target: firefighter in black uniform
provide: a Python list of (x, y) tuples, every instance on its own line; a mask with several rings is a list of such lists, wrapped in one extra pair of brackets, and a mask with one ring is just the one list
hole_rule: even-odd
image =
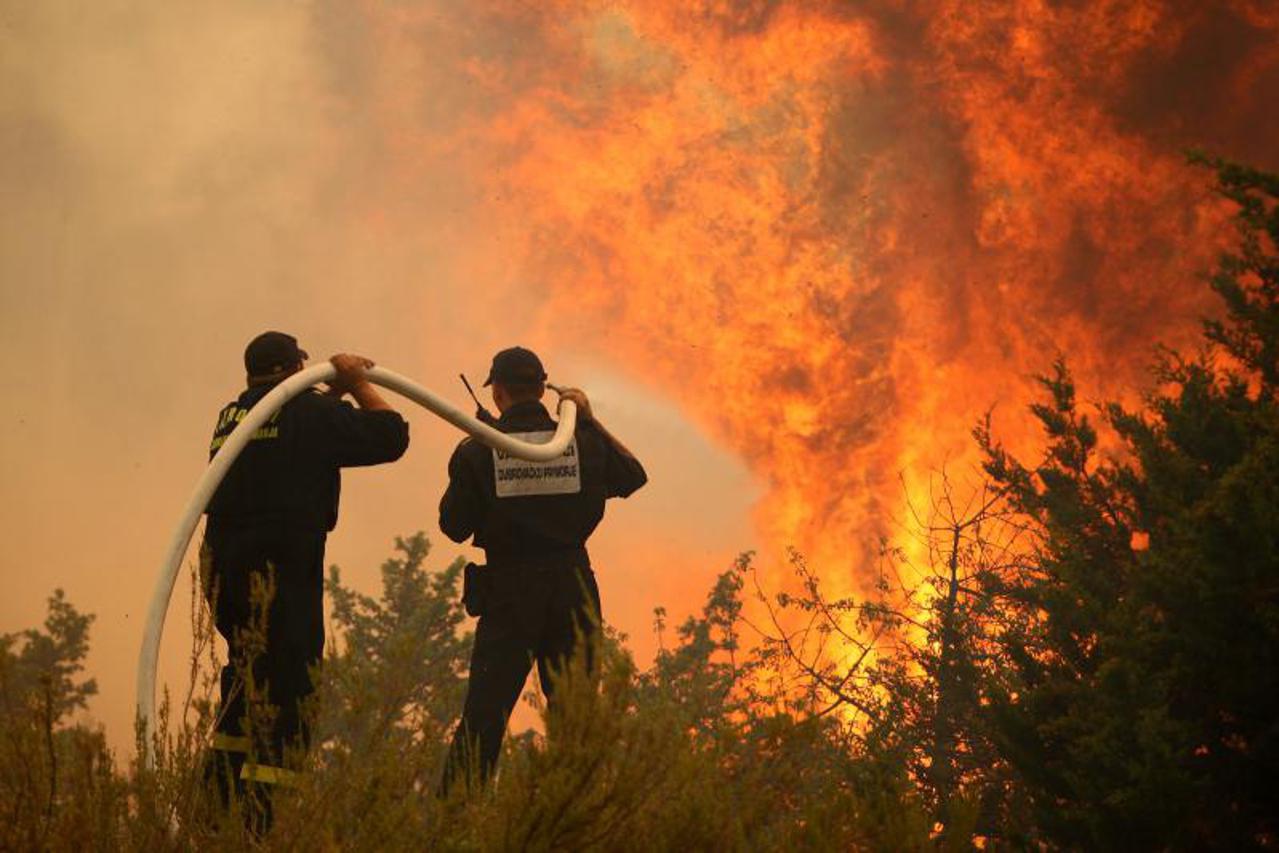
[[(585, 543), (602, 518), (607, 498), (629, 496), (648, 481), (640, 461), (593, 418), (586, 395), (575, 388), (560, 393), (578, 405), (578, 421), (573, 442), (560, 459), (538, 463), (521, 461), (468, 438), (457, 447), (449, 462), (449, 484), (440, 504), (440, 528), (454, 542), (472, 541), (486, 552), (486, 567), (468, 566), (463, 598), (470, 615), (479, 616), (464, 708), (444, 772), (440, 791), (446, 795), (454, 782), (473, 770), (485, 781), (495, 768), (508, 719), (534, 661), (548, 702), (554, 704), (554, 673), (570, 659), (581, 641), (589, 668), (591, 645), (600, 623), (600, 598)], [(496, 429), (534, 441), (548, 441), (557, 425), (541, 402), (547, 376), (537, 355), (519, 346), (496, 354), (487, 381), (500, 414)]]
[[(216, 628), (228, 644), (228, 663), (221, 672), (221, 703), (214, 742), (206, 773), (226, 807), (233, 793), (255, 792), (245, 816), (258, 832), (270, 824), (270, 788), (291, 782), (292, 773), (282, 766), (289, 749), (306, 749), (309, 733), (302, 703), (314, 691), (310, 670), (320, 662), (324, 644), (322, 597), (325, 540), (337, 521), (341, 467), (376, 465), (398, 459), (408, 447), (408, 425), (363, 376), (372, 361), (345, 353), (330, 359), (338, 373), (325, 394), (312, 388), (291, 400), (255, 435), (232, 466), (208, 506), (202, 561), (204, 591), (213, 608)], [(307, 356), (291, 335), (269, 331), (252, 340), (244, 353), (248, 388), (220, 412), (209, 451), (211, 458), (251, 407), (284, 378), (302, 369)], [(355, 399), (358, 409), (339, 398), (347, 392)]]

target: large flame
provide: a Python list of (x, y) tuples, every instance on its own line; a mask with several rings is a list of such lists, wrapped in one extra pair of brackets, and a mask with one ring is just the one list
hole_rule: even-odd
[[(1029, 376), (1065, 352), (1092, 397), (1139, 383), (1154, 341), (1185, 345), (1212, 304), (1198, 278), (1225, 237), (1224, 209), (1183, 155), (1192, 143), (1267, 166), (1279, 128), (1279, 16), (1267, 2), (1188, 4), (1156, 0), (812, 3), (635, 0), (604, 3), (465, 3), (465, 12), (426, 8), (377, 16), (376, 40), (382, 66), (381, 114), (405, 152), (448, 157), (483, 190), (483, 215), (496, 248), (485, 271), (534, 294), (542, 318), (578, 317), (572, 333), (678, 399), (690, 415), (745, 458), (770, 487), (757, 519), (768, 542), (796, 545), (841, 592), (855, 587), (868, 552), (936, 465), (972, 462), (969, 429), (987, 407), (1018, 414), (1030, 391)], [(1034, 431), (1018, 417), (1001, 420), (1006, 437), (1029, 444)], [(415, 126), (404, 117), (424, 107), (447, 125)], [(467, 96), (436, 103), (432, 80)]]

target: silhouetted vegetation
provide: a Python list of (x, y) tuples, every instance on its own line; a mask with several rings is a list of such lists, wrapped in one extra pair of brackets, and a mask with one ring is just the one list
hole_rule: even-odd
[[(1140, 409), (1081, 405), (1066, 361), (1056, 362), (1031, 413), (1042, 427), (1046, 450), (1033, 464), (1012, 456), (986, 421), (974, 431), (985, 460), (983, 483), (959, 483), (943, 472), (882, 554), (869, 592), (833, 598), (800, 554), (792, 554), (790, 593), (769, 587), (747, 553), (717, 579), (700, 612), (672, 629), (663, 609), (654, 612), (660, 652), (647, 670), (634, 664), (623, 637), (608, 633), (598, 678), (566, 672), (564, 705), (538, 733), (508, 739), (497, 783), (483, 794), (440, 801), (433, 795), (463, 692), (471, 638), (459, 599), (460, 563), (428, 571), (429, 544), (422, 534), (398, 541), (376, 600), (345, 588), (335, 568), (327, 583), (335, 627), (315, 708), (318, 735), (301, 786), (280, 797), (266, 846), (296, 849), (967, 849), (974, 845), (1063, 849), (1273, 848), (1279, 844), (1279, 417), (1279, 178), (1214, 160), (1221, 191), (1239, 207), (1240, 241), (1210, 279), (1225, 311), (1206, 325), (1203, 348), (1192, 355), (1159, 352), (1153, 386)], [(216, 813), (200, 783), (199, 760), (212, 728), (211, 630), (196, 601), (191, 694), (178, 706), (167, 700), (152, 748), (155, 767), (114, 762), (102, 736), (71, 719), (96, 687), (80, 676), (91, 623), (57, 592), (43, 629), (0, 637), (0, 848), (216, 849), (253, 846), (238, 816)]]

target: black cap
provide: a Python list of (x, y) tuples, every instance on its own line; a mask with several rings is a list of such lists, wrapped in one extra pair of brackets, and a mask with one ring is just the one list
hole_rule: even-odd
[(266, 376), (283, 370), (309, 358), (307, 353), (299, 348), (296, 339), (292, 336), (278, 331), (269, 331), (261, 334), (252, 340), (246, 348), (244, 355), (245, 369), (250, 376)]
[(530, 385), (545, 381), (547, 377), (542, 364), (537, 355), (525, 348), (517, 346), (500, 351), (494, 356), (488, 376), (484, 383), (485, 387), (496, 381), (505, 385)]

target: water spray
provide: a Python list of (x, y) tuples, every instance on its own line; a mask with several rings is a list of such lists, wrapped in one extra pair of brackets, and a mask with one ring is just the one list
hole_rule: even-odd
[[(200, 517), (232, 464), (257, 430), (288, 401), (316, 384), (334, 380), (336, 369), (328, 362), (299, 371), (282, 381), (258, 401), (220, 447), (196, 485), (173, 534), (147, 616), (138, 666), (137, 706), (144, 723), (143, 758), (150, 767), (155, 711), (155, 688), (160, 641), (176, 578)], [(548, 461), (561, 456), (573, 438), (576, 425), (577, 407), (570, 399), (560, 399), (559, 420), (554, 436), (545, 444), (517, 440), (466, 414), (448, 402), (403, 376), (381, 367), (371, 367), (364, 372), (368, 380), (404, 396), (490, 447), (527, 461)]]

